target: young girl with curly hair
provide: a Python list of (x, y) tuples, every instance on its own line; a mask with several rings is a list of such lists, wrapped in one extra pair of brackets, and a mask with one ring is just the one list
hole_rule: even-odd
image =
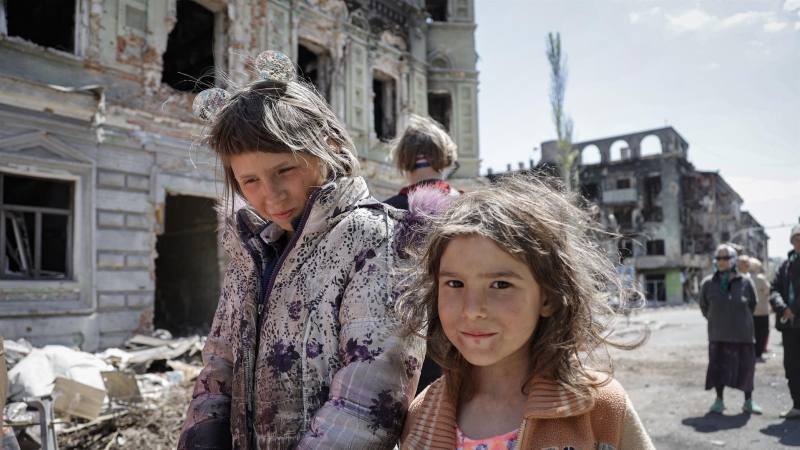
[(401, 449), (552, 449), (645, 450), (654, 448), (622, 386), (598, 365), (605, 359), (596, 356), (608, 345), (632, 349), (641, 343), (621, 344), (610, 342), (605, 338), (612, 313), (606, 305), (609, 293), (627, 299), (640, 293), (625, 292), (602, 245), (592, 237), (598, 232), (589, 217), (548, 181), (507, 177), (495, 186), (454, 198), (445, 211), (436, 217), (420, 261), (422, 276), (398, 305), (398, 311), (411, 330), (428, 338), (428, 355), (441, 365), (444, 374), (412, 402), (401, 439)]

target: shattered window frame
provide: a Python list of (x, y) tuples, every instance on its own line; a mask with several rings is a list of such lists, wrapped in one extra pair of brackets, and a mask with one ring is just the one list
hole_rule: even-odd
[(90, 0), (74, 0), (74, 10), (72, 28), (72, 49), (66, 50), (38, 43), (31, 40), (25, 37), (11, 34), (9, 32), (8, 2), (0, 0), (0, 35), (5, 36), (5, 39), (25, 45), (35, 46), (45, 48), (55, 53), (81, 59), (85, 57), (89, 39)]
[[(9, 281), (71, 281), (73, 276), (72, 265), (74, 239), (73, 235), (75, 215), (75, 195), (76, 185), (75, 181), (50, 178), (11, 174), (0, 171), (0, 280)], [(68, 184), (68, 208), (61, 208), (27, 205), (5, 202), (5, 177), (23, 178), (62, 183)], [(56, 216), (66, 216), (66, 231), (64, 272), (46, 271), (42, 269), (42, 256), (45, 251), (43, 240), (43, 215)], [(10, 255), (8, 251), (9, 242), (7, 235), (9, 222), (13, 225), (14, 239), (17, 244), (16, 255)], [(29, 266), (25, 272), (10, 273), (9, 256), (15, 259), (17, 266)], [(34, 214), (34, 231), (30, 233), (21, 214)], [(27, 249), (21, 249), (19, 245), (20, 239), (23, 235), (27, 236)], [(25, 250), (25, 254), (20, 254)]]

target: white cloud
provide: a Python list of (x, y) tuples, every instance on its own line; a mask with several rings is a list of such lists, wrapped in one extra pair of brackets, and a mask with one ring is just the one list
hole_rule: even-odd
[(764, 25), (764, 30), (771, 33), (777, 32), (783, 30), (787, 25), (787, 23), (783, 22), (769, 22)]
[(800, 30), (800, 21), (796, 22), (795, 26), (795, 30)]
[(717, 20), (716, 17), (710, 15), (699, 9), (693, 9), (681, 15), (675, 16), (668, 14), (664, 15), (671, 26), (679, 30), (697, 30)]
[(723, 20), (722, 25), (724, 27), (731, 27), (740, 24), (754, 21), (762, 19), (766, 20), (774, 17), (775, 13), (771, 11), (766, 12), (752, 11), (747, 11), (749, 12), (738, 13), (728, 17)]
[(800, 0), (787, 0), (785, 1), (783, 9), (787, 11), (791, 11), (800, 8)]
[(628, 17), (631, 23), (635, 24), (639, 22), (643, 19), (646, 19), (654, 16), (660, 13), (660, 7), (654, 7), (646, 12), (641, 13), (639, 12), (630, 12)]
[(707, 71), (712, 71), (716, 70), (721, 66), (716, 62), (711, 62), (702, 68), (702, 70)]

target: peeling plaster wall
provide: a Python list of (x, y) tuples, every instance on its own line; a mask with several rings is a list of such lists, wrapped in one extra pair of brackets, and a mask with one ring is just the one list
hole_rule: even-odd
[[(79, 0), (88, 15), (78, 26), (86, 38), (74, 54), (43, 48), (19, 38), (0, 36), (0, 171), (68, 180), (75, 183), (73, 279), (57, 282), (0, 280), (0, 329), (6, 339), (26, 338), (36, 345), (55, 343), (81, 346), (85, 351), (120, 345), (133, 334), (153, 329), (156, 241), (164, 226), (164, 205), (168, 193), (217, 198), (223, 190), (214, 173), (216, 162), (205, 150), (192, 145), (203, 132), (203, 125), (190, 116), (193, 95), (178, 92), (161, 82), (162, 54), (166, 51), (167, 39), (176, 22), (176, 0)], [(376, 140), (372, 116), (372, 77), (375, 69), (395, 79), (397, 131), (401, 130), (411, 113), (427, 114), (427, 93), (431, 90), (449, 90), (453, 99), (452, 135), (459, 147), (461, 167), (452, 184), (469, 188), (478, 171), (477, 77), (472, 0), (449, 0), (451, 23), (427, 23), (424, 2), (408, 1), (383, 5), (393, 16), (352, 8), (363, 3), (334, 0), (269, 1), (243, 0), (195, 0), (215, 13), (215, 23), (227, 30), (215, 45), (216, 64), (238, 83), (249, 81), (243, 56), (277, 48), (295, 57), (299, 41), (309, 43), (330, 55), (330, 103), (355, 140), (364, 175), (374, 196), (382, 200), (392, 195), (406, 182), (387, 160), (388, 144)], [(453, 66), (432, 69), (430, 62), (435, 57), (452, 58)]]

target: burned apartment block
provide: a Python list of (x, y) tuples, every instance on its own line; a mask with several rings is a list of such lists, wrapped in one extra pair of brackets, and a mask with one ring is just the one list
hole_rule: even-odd
[[(581, 194), (587, 206), (595, 210), (602, 225), (622, 236), (613, 242), (609, 254), (619, 266), (620, 274), (633, 274), (645, 291), (650, 305), (677, 304), (696, 298), (701, 278), (713, 272), (712, 261), (717, 245), (728, 242), (742, 246), (745, 253), (767, 262), (767, 237), (762, 227), (751, 214), (741, 209), (743, 200), (725, 181), (719, 173), (697, 170), (688, 158), (689, 143), (671, 127), (662, 128), (578, 143), (573, 146), (580, 154), (577, 170)], [(555, 170), (557, 149), (555, 140), (541, 143), (542, 155), (538, 169)]]
[(0, 329), (6, 339), (26, 338), (36, 345), (51, 343), (81, 346), (85, 351), (118, 345), (135, 333), (163, 327), (176, 334), (207, 333), (218, 299), (227, 261), (218, 243), (215, 200), (222, 192), (214, 157), (196, 143), (205, 130), (191, 115), (191, 101), (202, 88), (249, 81), (245, 57), (269, 49), (284, 51), (297, 63), (299, 73), (327, 99), (356, 142), (364, 174), (375, 198), (387, 198), (405, 182), (387, 161), (387, 142), (399, 133), (412, 113), (432, 116), (447, 128), (459, 147), (460, 166), (454, 183), (464, 183), (479, 172), (474, 4), (472, 0), (74, 0), (0, 1), (0, 261)]

